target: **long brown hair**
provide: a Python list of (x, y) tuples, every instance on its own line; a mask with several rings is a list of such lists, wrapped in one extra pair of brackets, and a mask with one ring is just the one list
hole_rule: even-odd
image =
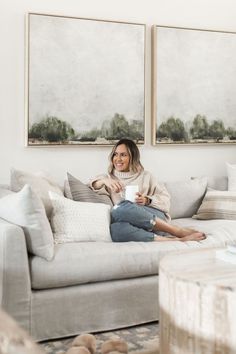
[(114, 154), (118, 146), (123, 144), (124, 145), (125, 145), (128, 151), (130, 159), (129, 167), (130, 171), (135, 173), (140, 171), (144, 169), (140, 161), (140, 153), (138, 148), (134, 141), (127, 139), (124, 138), (124, 139), (119, 140), (114, 146), (109, 156), (109, 159), (110, 163), (108, 169), (108, 171), (111, 175), (113, 172), (114, 167), (113, 162), (113, 160)]

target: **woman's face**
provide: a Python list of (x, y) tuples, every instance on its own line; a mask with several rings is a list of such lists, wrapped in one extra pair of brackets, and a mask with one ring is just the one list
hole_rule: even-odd
[(128, 172), (129, 170), (130, 157), (127, 149), (125, 145), (124, 144), (120, 144), (116, 149), (114, 153), (112, 162), (113, 162), (114, 169), (120, 172)]

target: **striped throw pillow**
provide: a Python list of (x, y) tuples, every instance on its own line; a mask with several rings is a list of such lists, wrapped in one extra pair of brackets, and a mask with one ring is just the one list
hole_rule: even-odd
[(228, 191), (208, 190), (202, 202), (202, 203), (197, 212), (193, 217), (195, 219), (200, 219), (204, 220), (213, 219), (221, 219), (236, 220), (236, 191)]
[(74, 201), (86, 202), (97, 203), (101, 203), (113, 206), (112, 202), (109, 196), (104, 194), (102, 195), (97, 193), (90, 188), (79, 180), (73, 176), (71, 174), (67, 173), (68, 180), (72, 197)]

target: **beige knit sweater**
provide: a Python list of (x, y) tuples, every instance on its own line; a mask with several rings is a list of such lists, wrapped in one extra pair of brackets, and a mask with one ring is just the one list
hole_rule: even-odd
[[(144, 170), (138, 173), (124, 172), (120, 172), (114, 171), (114, 175), (105, 174), (97, 176), (90, 181), (90, 187), (94, 190), (92, 184), (96, 181), (100, 179), (110, 177), (108, 178), (118, 179), (123, 185), (125, 191), (125, 186), (130, 185), (139, 185), (139, 192), (151, 200), (150, 206), (154, 208), (158, 209), (162, 211), (166, 214), (167, 218), (170, 219), (169, 211), (170, 207), (170, 196), (164, 185), (157, 183), (156, 178), (149, 172)], [(96, 191), (100, 194), (105, 194), (109, 195), (114, 205), (118, 203), (124, 199), (124, 192), (117, 193), (109, 190), (104, 186), (99, 190)]]

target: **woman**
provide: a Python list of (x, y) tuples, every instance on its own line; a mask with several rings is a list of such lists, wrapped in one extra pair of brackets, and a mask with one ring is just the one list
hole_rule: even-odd
[[(114, 205), (111, 214), (112, 218), (111, 227), (111, 234), (113, 241), (119, 242), (134, 241), (199, 241), (205, 239), (205, 235), (195, 230), (178, 227), (169, 223), (170, 219), (169, 213), (170, 203), (170, 197), (165, 187), (158, 184), (150, 173), (144, 169), (140, 161), (140, 155), (138, 147), (132, 140), (126, 139), (122, 139), (115, 144), (110, 155), (110, 164), (107, 175), (98, 176), (91, 181), (91, 187), (95, 190), (108, 193)], [(135, 204), (129, 201), (124, 199), (124, 190), (127, 185), (138, 185), (139, 191), (136, 195)], [(167, 234), (172, 235), (172, 237), (164, 236)]]

